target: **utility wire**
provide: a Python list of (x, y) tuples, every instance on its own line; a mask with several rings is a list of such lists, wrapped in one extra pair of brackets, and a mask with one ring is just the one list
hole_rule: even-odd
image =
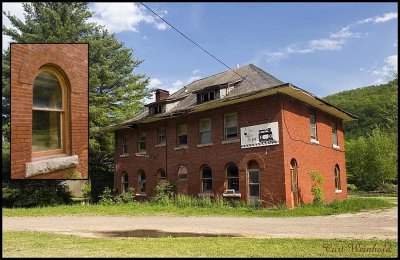
[(160, 16), (150, 8), (147, 6), (142, 2), (139, 3), (141, 4), (156, 16), (167, 24), (184, 37), (202, 50), (210, 56), (226, 67), (233, 72), (239, 76), (240, 78), (248, 80), (248, 81), (254, 85), (253, 83), (244, 77), (242, 76), (227, 65), (219, 59), (195, 42), (179, 30), (163, 18)]

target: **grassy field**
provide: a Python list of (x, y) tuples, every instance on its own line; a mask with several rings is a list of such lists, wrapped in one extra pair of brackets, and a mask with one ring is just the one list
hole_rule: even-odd
[(397, 257), (397, 242), (388, 240), (339, 240), (317, 239), (268, 239), (246, 238), (173, 238), (169, 237), (163, 238), (86, 238), (69, 235), (62, 235), (37, 232), (3, 232), (3, 239), (2, 244), (4, 257), (363, 257)]
[(160, 205), (149, 203), (132, 203), (116, 205), (77, 205), (48, 207), (28, 208), (3, 208), (3, 216), (40, 216), (83, 215), (102, 215), (125, 216), (148, 215), (165, 215), (188, 216), (203, 216), (210, 215), (215, 216), (219, 215), (234, 216), (261, 217), (285, 217), (308, 216), (329, 215), (346, 213), (389, 208), (395, 206), (389, 199), (365, 198), (350, 198), (345, 200), (337, 201), (322, 206), (310, 205), (305, 205), (292, 209), (288, 209), (284, 207), (255, 209), (250, 207), (237, 207), (235, 208), (226, 206), (214, 205), (203, 207), (198, 207), (192, 206), (188, 207), (173, 205)]

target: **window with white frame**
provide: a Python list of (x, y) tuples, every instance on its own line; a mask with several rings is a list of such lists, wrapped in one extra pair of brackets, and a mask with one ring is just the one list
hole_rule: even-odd
[(180, 124), (178, 125), (177, 126), (177, 146), (186, 146), (187, 144), (187, 125), (185, 124)]
[(212, 172), (211, 168), (207, 165), (206, 165), (202, 167), (201, 175), (202, 179), (202, 191), (205, 192), (212, 192)]
[(128, 180), (128, 175), (126, 171), (124, 171), (123, 173), (122, 171), (121, 178), (121, 193), (127, 192), (129, 187)]
[(336, 123), (332, 123), (332, 143), (334, 146), (338, 146), (337, 128), (337, 127)]
[(234, 164), (232, 164), (228, 166), (227, 171), (227, 189), (230, 190), (234, 190), (235, 193), (239, 192), (239, 176), (238, 167)]
[(141, 193), (146, 193), (146, 179), (145, 172), (142, 170), (141, 169), (138, 173), (138, 191)]
[(209, 118), (205, 118), (207, 119), (201, 119), (200, 122), (199, 130), (200, 132), (200, 144), (212, 143), (211, 142), (212, 137), (211, 126), (211, 119)]
[(310, 114), (310, 136), (312, 140), (318, 140), (317, 137), (317, 129), (316, 118), (315, 114)]
[(146, 136), (145, 132), (141, 131), (139, 133), (139, 145), (138, 149), (139, 153), (146, 153)]
[(128, 153), (128, 140), (127, 136), (123, 135), (125, 136), (122, 136), (122, 155), (127, 155)]
[(335, 190), (337, 191), (341, 191), (341, 185), (340, 174), (340, 170), (338, 165), (336, 165), (335, 168), (334, 172), (335, 184)]
[(162, 128), (158, 128), (158, 143), (159, 145), (163, 145), (166, 144), (166, 130), (163, 126)]
[(167, 176), (166, 177), (166, 173), (165, 170), (161, 169), (159, 169), (158, 172), (158, 176), (159, 180), (165, 180)]
[(236, 139), (238, 136), (237, 116), (237, 113), (233, 113), (229, 114), (226, 114), (224, 117), (224, 133), (225, 140), (230, 139)]

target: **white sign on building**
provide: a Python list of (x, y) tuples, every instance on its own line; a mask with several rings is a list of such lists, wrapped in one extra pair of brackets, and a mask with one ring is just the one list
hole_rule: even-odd
[(240, 129), (241, 135), (241, 148), (250, 148), (264, 146), (275, 145), (279, 144), (279, 139), (278, 122), (273, 122), (271, 123), (263, 124), (251, 126), (243, 127)]

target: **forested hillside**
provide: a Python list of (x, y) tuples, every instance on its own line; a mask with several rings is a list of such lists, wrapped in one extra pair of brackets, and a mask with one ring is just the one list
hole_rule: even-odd
[(345, 136), (347, 140), (366, 135), (367, 133), (371, 133), (375, 125), (386, 132), (397, 132), (398, 116), (398, 82), (397, 79), (386, 84), (375, 86), (369, 86), (337, 93), (323, 98), (324, 100), (345, 110), (359, 117), (359, 121), (346, 122), (344, 126), (345, 130)]

